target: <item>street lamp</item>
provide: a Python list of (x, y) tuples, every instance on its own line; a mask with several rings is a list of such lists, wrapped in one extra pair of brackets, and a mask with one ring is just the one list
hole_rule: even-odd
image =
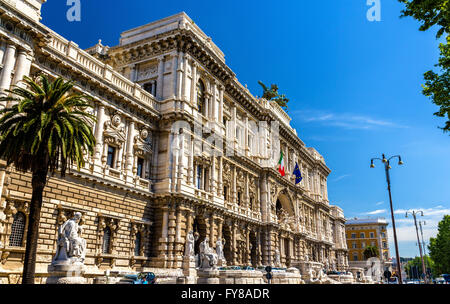
[[(422, 224), (425, 225), (426, 225), (426, 221), (419, 221), (419, 225), (421, 233), (422, 240), (423, 252), (424, 256), (426, 257), (426, 248), (424, 239), (423, 235)], [(427, 260), (428, 259), (425, 259), (425, 266), (428, 267), (429, 267)], [(428, 272), (427, 270), (426, 273), (429, 280), (431, 277)]]
[(384, 162), (385, 167), (386, 179), (388, 187), (389, 199), (390, 201), (391, 217), (393, 228), (394, 241), (396, 253), (397, 266), (397, 270), (399, 282), (399, 284), (403, 284), (402, 277), (398, 247), (396, 231), (394, 215), (392, 200), (390, 182), (390, 178), (389, 171), (392, 167), (390, 165), (390, 160), (394, 158), (398, 158), (399, 162), (398, 161), (398, 165), (403, 165), (403, 163), (400, 155), (396, 155), (386, 159), (385, 154), (382, 154), (382, 159), (378, 158), (372, 158), (370, 167), (375, 169), (374, 160), (381, 160), (383, 164)]
[(419, 236), (417, 223), (416, 216), (417, 214), (421, 214), (422, 217), (423, 215), (423, 211), (416, 211), (412, 210), (414, 211), (407, 211), (405, 217), (408, 217), (408, 214), (410, 214), (413, 216), (416, 229), (417, 239), (418, 242), (420, 255), (422, 263), (423, 273), (425, 283), (427, 283), (426, 271), (425, 266), (424, 260), (422, 252), (422, 245)]

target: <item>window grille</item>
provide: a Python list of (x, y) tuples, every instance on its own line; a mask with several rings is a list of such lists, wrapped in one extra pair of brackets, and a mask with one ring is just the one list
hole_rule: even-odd
[(21, 212), (19, 212), (14, 215), (14, 219), (11, 228), (11, 232), (9, 240), (9, 246), (16, 247), (22, 247), (23, 245), (23, 240), (25, 229), (26, 219), (25, 215)]
[(106, 227), (104, 230), (103, 240), (102, 249), (102, 253), (104, 253), (106, 254), (110, 253), (110, 245), (111, 235), (111, 231), (109, 227)]
[(136, 256), (140, 256), (141, 242), (141, 236), (140, 232), (137, 232), (135, 242), (134, 255)]

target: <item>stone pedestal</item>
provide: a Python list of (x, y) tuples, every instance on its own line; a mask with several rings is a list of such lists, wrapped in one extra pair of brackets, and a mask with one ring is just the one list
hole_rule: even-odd
[(53, 264), (48, 267), (48, 271), (50, 275), (47, 279), (46, 284), (86, 284), (87, 280), (83, 276), (86, 270), (83, 264)]
[(189, 284), (196, 284), (197, 278), (197, 271), (195, 267), (196, 266), (195, 259), (194, 257), (184, 256), (183, 259), (183, 271), (184, 279), (182, 283), (180, 280), (180, 283)]
[(219, 284), (220, 282), (219, 275), (219, 271), (217, 270), (199, 270), (197, 274), (198, 274), (197, 284)]

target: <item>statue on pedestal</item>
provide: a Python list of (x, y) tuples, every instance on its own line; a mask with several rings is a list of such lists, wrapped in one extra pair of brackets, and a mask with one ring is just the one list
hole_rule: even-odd
[(218, 254), (214, 253), (213, 249), (209, 247), (209, 238), (205, 237), (204, 241), (200, 243), (199, 252), (200, 250), (200, 263), (199, 268), (202, 270), (206, 270), (215, 269), (217, 265), (218, 260), (217, 255)]
[(83, 276), (85, 271), (84, 260), (85, 262), (86, 248), (86, 243), (85, 239), (81, 238), (82, 228), (80, 224), (82, 214), (79, 212), (75, 212), (73, 217), (65, 222), (58, 228), (57, 247), (56, 253), (48, 270), (50, 274), (46, 281), (47, 284), (85, 284), (86, 280)]
[(185, 250), (185, 257), (194, 257), (194, 246), (195, 240), (194, 235), (192, 229), (187, 235), (186, 239)]
[(85, 257), (86, 253), (86, 243), (85, 239), (81, 238), (82, 228), (79, 224), (82, 216), (80, 212), (75, 212), (73, 218), (69, 219), (59, 227), (58, 231), (57, 246), (57, 250), (53, 260), (51, 264), (84, 264)]
[(281, 267), (280, 253), (278, 249), (275, 249), (275, 267)]
[(222, 243), (222, 239), (223, 238), (219, 237), (216, 243), (216, 250), (217, 256), (220, 266), (222, 266), (227, 263), (226, 262), (224, 255), (223, 248), (225, 244), (225, 240), (224, 239)]

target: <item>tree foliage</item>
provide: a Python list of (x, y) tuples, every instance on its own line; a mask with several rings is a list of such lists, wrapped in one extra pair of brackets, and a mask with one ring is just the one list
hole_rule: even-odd
[[(421, 279), (423, 276), (423, 272), (422, 261), (420, 257), (415, 257), (415, 258), (407, 262), (404, 268), (407, 274), (410, 279)], [(433, 270), (434, 262), (429, 256), (425, 255), (423, 256), (426, 269), (426, 273), (435, 277)]]
[(378, 257), (379, 255), (379, 251), (377, 247), (378, 246), (367, 246), (364, 251), (363, 253), (364, 257), (366, 260), (373, 257)]
[(278, 91), (279, 87), (275, 84), (272, 84), (270, 88), (270, 89), (263, 83), (260, 81), (257, 82), (260, 84), (263, 89), (263, 95), (262, 97), (270, 101), (275, 101), (278, 105), (286, 110), (288, 109), (287, 103), (290, 101), (286, 98), (285, 94), (279, 94)]
[(423, 94), (431, 99), (433, 103), (439, 107), (439, 110), (433, 114), (439, 117), (446, 118), (445, 124), (441, 129), (445, 132), (450, 131), (450, 39), (449, 35), (450, 31), (450, 0), (398, 0), (406, 5), (402, 13), (401, 17), (405, 17), (410, 16), (421, 22), (420, 31), (425, 31), (434, 26), (438, 27), (436, 38), (441, 38), (444, 34), (446, 39), (439, 45), (440, 51), (440, 57), (437, 65), (436, 63), (437, 71), (427, 71), (424, 75), (425, 83), (423, 86)]
[(436, 274), (450, 274), (450, 215), (445, 215), (443, 219), (439, 222), (438, 227), (438, 233), (436, 238), (430, 238), (430, 243), (428, 247), (430, 256), (434, 262), (434, 269)]
[(6, 102), (7, 106), (0, 111), (0, 157), (20, 171), (32, 171), (32, 194), (29, 212), (22, 284), (33, 284), (35, 279), (35, 271), (37, 244), (39, 233), (40, 212), (42, 205), (43, 193), (47, 180), (47, 175), (49, 171), (53, 173), (59, 169), (62, 177), (73, 162), (79, 167), (84, 166), (85, 156), (93, 155), (95, 144), (95, 138), (92, 132), (92, 127), (95, 117), (87, 113), (86, 108), (91, 107), (88, 96), (71, 93), (73, 86), (72, 82), (65, 82), (61, 77), (50, 83), (46, 76), (41, 76), (38, 83), (27, 77), (23, 78), (27, 88), (16, 87), (11, 91), (7, 90), (10, 96), (0, 98), (0, 101)]

